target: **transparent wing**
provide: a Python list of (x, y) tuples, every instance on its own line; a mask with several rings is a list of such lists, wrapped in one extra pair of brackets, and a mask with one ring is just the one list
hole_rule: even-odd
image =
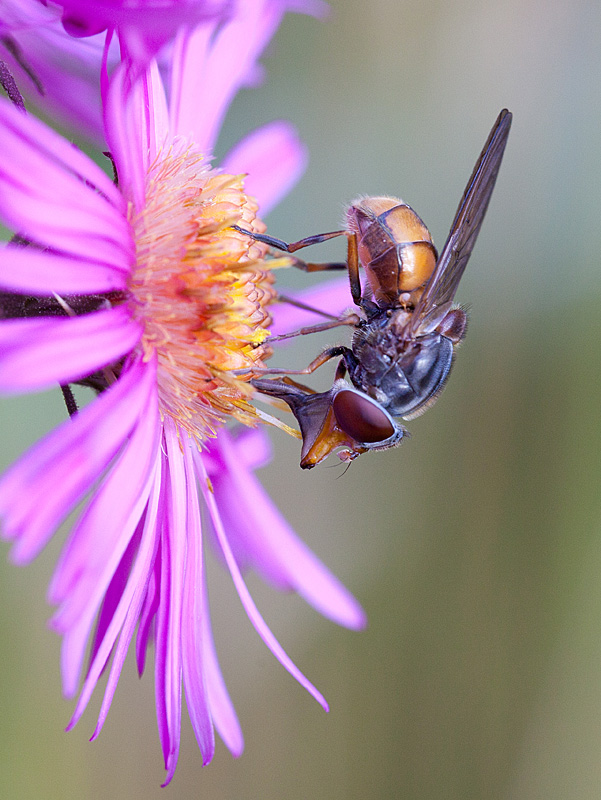
[(416, 328), (424, 315), (433, 308), (452, 300), (471, 254), (481, 227), (498, 174), (512, 121), (512, 114), (506, 109), (502, 109), (493, 127), (472, 173), (460, 202), (448, 237), (433, 273), (420, 299), (412, 316), (412, 328)]

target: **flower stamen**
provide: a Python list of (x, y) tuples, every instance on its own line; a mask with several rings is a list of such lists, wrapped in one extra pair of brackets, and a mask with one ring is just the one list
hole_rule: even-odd
[(167, 152), (161, 152), (148, 171), (144, 209), (136, 214), (130, 206), (130, 219), (136, 242), (136, 262), (129, 283), (133, 314), (145, 324), (142, 346), (145, 359), (157, 356), (160, 408), (199, 440), (214, 435), (224, 417), (230, 416), (247, 425), (255, 425), (260, 417), (249, 401), (254, 391), (247, 377), (233, 372), (258, 366), (272, 353), (266, 341), (271, 320), (267, 307), (276, 297), (270, 268), (287, 264), (287, 259), (265, 260), (266, 247), (230, 227), (241, 223), (246, 229), (261, 233), (266, 227), (256, 216), (258, 204), (243, 192), (243, 176), (214, 172), (200, 154), (173, 145)]

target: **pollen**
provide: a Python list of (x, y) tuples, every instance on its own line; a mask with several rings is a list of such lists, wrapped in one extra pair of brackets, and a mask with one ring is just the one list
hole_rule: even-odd
[(266, 259), (266, 247), (230, 227), (235, 224), (259, 234), (266, 226), (257, 218), (257, 202), (244, 193), (243, 176), (226, 174), (213, 170), (200, 154), (172, 150), (159, 155), (148, 171), (144, 208), (139, 214), (129, 213), (136, 244), (136, 265), (131, 274), (129, 290), (134, 315), (144, 324), (142, 343), (145, 358), (157, 357), (160, 412), (171, 416), (200, 442), (213, 435), (225, 419), (232, 417), (245, 424), (254, 426), (260, 417), (250, 401), (254, 391), (247, 376), (231, 372), (260, 367), (271, 352), (266, 341), (271, 321), (267, 306), (275, 297), (271, 269), (284, 261)]

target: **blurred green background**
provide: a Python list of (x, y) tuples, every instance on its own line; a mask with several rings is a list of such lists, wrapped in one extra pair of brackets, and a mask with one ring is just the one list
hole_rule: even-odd
[[(259, 606), (288, 651), (331, 702), (328, 715), (282, 670), (254, 634), (226, 577), (217, 568), (210, 574), (214, 624), (224, 671), (246, 735), (246, 752), (235, 762), (220, 744), (213, 764), (204, 770), (188, 721), (184, 721), (180, 762), (172, 786), (159, 790), (163, 774), (154, 713), (152, 674), (139, 681), (131, 662), (126, 667), (101, 739), (89, 745), (99, 698), (70, 735), (62, 732), (73, 707), (59, 696), (59, 640), (46, 629), (45, 589), (58, 551), (56, 542), (25, 571), (0, 561), (0, 772), (4, 798), (210, 798), (214, 800), (325, 800), (402, 797), (407, 800), (600, 798), (601, 794), (601, 216), (601, 5), (587, 0), (512, 0), (494, 3), (423, 0), (334, 0), (329, 21), (289, 15), (264, 60), (268, 80), (261, 89), (241, 93), (226, 121), (220, 153), (255, 125), (280, 116), (294, 121), (311, 151), (311, 164), (301, 184), (267, 220), (272, 234), (290, 240), (339, 226), (345, 204), (360, 194), (399, 194), (420, 213), (440, 248), (473, 165), (500, 107), (513, 110), (514, 124), (495, 195), (457, 299), (470, 305), (470, 327), (447, 389), (433, 410), (408, 425), (413, 437), (397, 450), (363, 456), (345, 473), (334, 459), (310, 473), (300, 472), (298, 442), (274, 435), (275, 459), (260, 477), (298, 532), (355, 593), (369, 614), (370, 626), (363, 634), (338, 629), (293, 597), (279, 595), (249, 580)], [(57, 393), (1, 401), (2, 461), (8, 463), (66, 414)], [(307, 336), (285, 354), (290, 366), (303, 366), (322, 344)], [(313, 252), (315, 258), (340, 258), (344, 246), (334, 241)], [(290, 286), (307, 286), (314, 277), (285, 275)]]

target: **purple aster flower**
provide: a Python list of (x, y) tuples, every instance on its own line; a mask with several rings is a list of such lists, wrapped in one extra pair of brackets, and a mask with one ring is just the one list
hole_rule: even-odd
[[(234, 756), (243, 750), (242, 734), (219, 668), (212, 637), (204, 571), (203, 538), (209, 532), (229, 570), (248, 617), (277, 660), (327, 709), (325, 699), (288, 657), (263, 620), (246, 587), (241, 571), (250, 567), (277, 588), (296, 591), (324, 615), (353, 629), (364, 626), (364, 615), (354, 598), (291, 531), (252, 473), (265, 458), (265, 442), (255, 425), (267, 416), (254, 408), (252, 386), (234, 371), (261, 363), (269, 354), (267, 339), (273, 290), (270, 268), (285, 261), (266, 261), (264, 247), (231, 229), (233, 223), (258, 232), (263, 229), (251, 191), (266, 210), (301, 172), (305, 154), (288, 124), (272, 122), (243, 141), (216, 171), (207, 160), (228, 101), (254, 65), (257, 56), (282, 15), (279, 3), (247, 2), (244, 13), (212, 36), (206, 27), (179, 33), (174, 47), (171, 94), (167, 100), (156, 62), (136, 81), (125, 64), (104, 80), (106, 134), (119, 182), (116, 186), (96, 164), (43, 124), (1, 100), (0, 217), (20, 236), (2, 249), (0, 277), (0, 390), (7, 393), (35, 391), (78, 382), (96, 389), (100, 395), (27, 452), (0, 480), (0, 506), (4, 537), (14, 543), (11, 556), (18, 565), (34, 559), (76, 504), (86, 501), (62, 553), (49, 589), (49, 601), (58, 607), (51, 624), (62, 636), (62, 676), (65, 695), (74, 697), (84, 675), (70, 728), (79, 720), (105, 667), (109, 674), (94, 738), (104, 723), (133, 634), (139, 671), (143, 672), (148, 642), (153, 640), (157, 717), (168, 783), (175, 772), (179, 750), (182, 690), (205, 765), (213, 756), (215, 727)], [(224, 426), (227, 420), (250, 426), (244, 435)], [(240, 169), (251, 171), (245, 185)]]
[[(61, 2), (42, 2), (38, 0), (0, 0), (0, 58), (8, 63), (22, 92), (45, 113), (105, 149), (99, 75), (106, 41), (105, 28), (120, 35), (111, 37), (106, 58), (110, 71), (118, 62), (123, 50), (131, 61), (144, 66), (160, 48), (173, 40), (178, 30), (202, 30), (198, 62), (199, 73), (184, 79), (197, 82), (205, 93), (213, 93), (222, 80), (205, 74), (205, 67), (230, 73), (235, 84), (230, 91), (255, 84), (261, 75), (256, 60), (287, 11), (323, 16), (327, 8), (322, 0), (166, 0), (67, 0)], [(243, 28), (248, 29), (256, 17), (262, 19), (255, 36), (250, 37), (244, 49), (248, 50), (246, 71), (242, 68), (243, 60), (232, 70), (223, 53)], [(202, 53), (210, 52), (215, 56), (220, 49), (223, 58), (203, 62)], [(170, 62), (169, 46), (162, 50), (162, 63)], [(226, 109), (232, 93), (221, 101)], [(218, 130), (220, 120), (216, 116), (212, 121)]]

